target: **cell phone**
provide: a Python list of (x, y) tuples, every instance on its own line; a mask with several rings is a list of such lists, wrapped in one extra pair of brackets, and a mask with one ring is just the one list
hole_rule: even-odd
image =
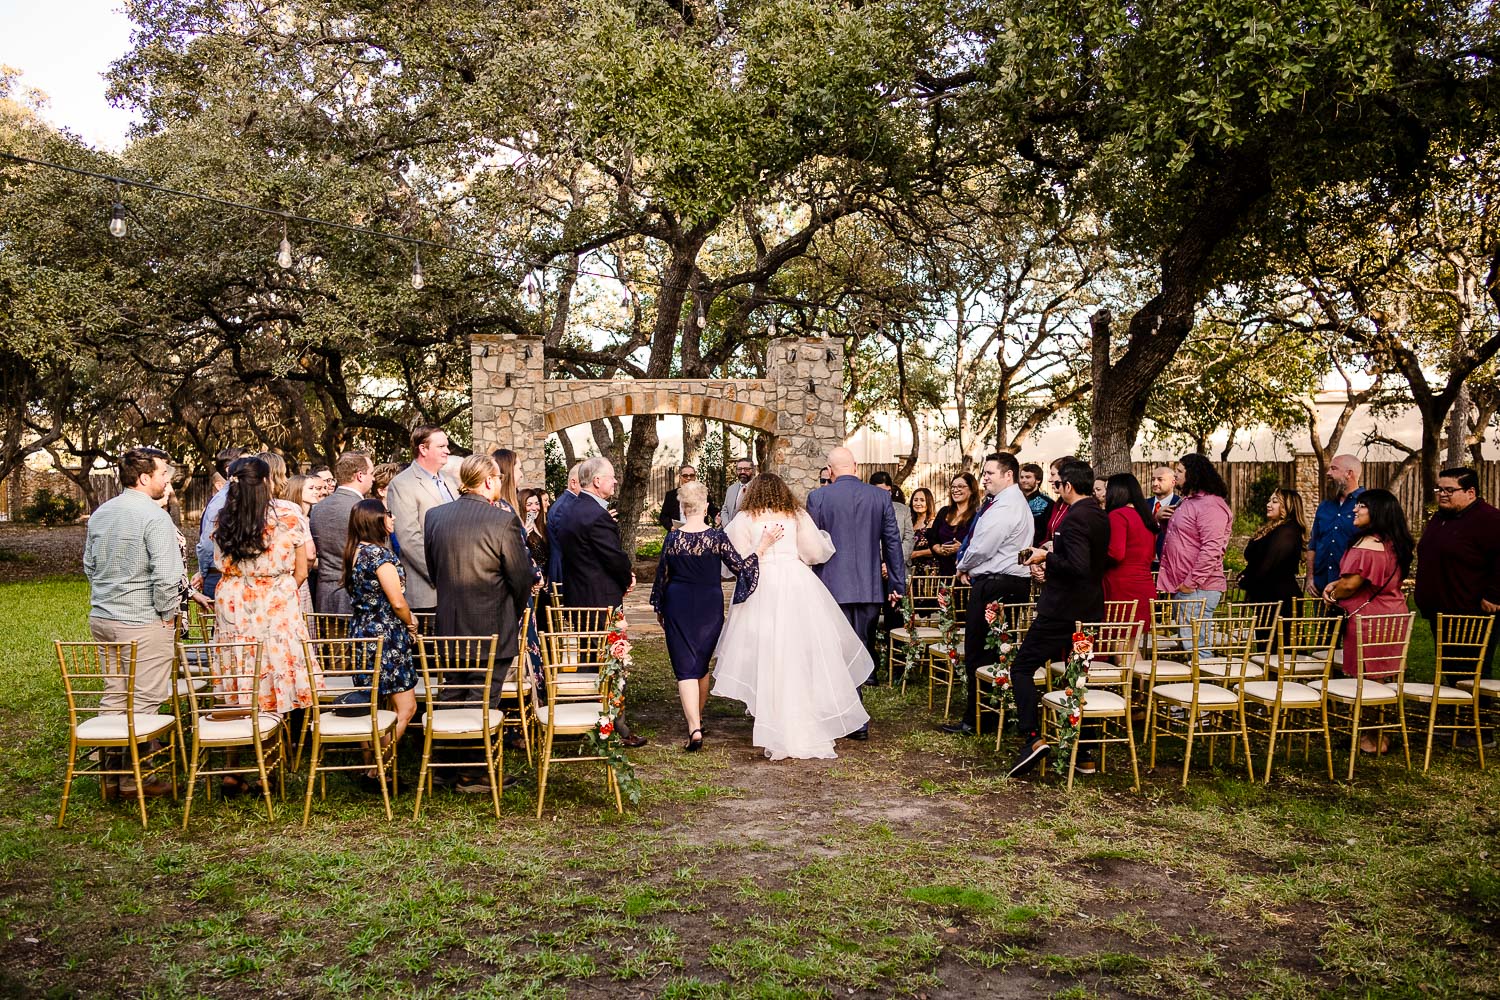
[(1018, 565), (1025, 565), (1034, 555), (1036, 549), (1030, 548), (1023, 548), (1018, 554)]

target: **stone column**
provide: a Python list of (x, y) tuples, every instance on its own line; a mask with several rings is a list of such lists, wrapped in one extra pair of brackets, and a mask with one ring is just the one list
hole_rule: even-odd
[(782, 476), (794, 490), (803, 495), (818, 485), (818, 473), (829, 450), (845, 443), (845, 420), (843, 387), (844, 355), (842, 342), (817, 338), (783, 338), (772, 342), (767, 351), (767, 373), (774, 387), (773, 403), (777, 412), (777, 431), (771, 446), (769, 462), (771, 470)]
[(544, 367), (542, 338), (504, 333), (484, 333), (471, 336), (473, 450), (487, 452), (500, 447), (508, 448), (518, 453), (518, 487), (545, 486), (544, 433)]
[(1310, 451), (1297, 451), (1294, 456), (1295, 468), (1293, 486), (1302, 498), (1304, 519), (1309, 526), (1315, 511), (1321, 499), (1323, 483), (1316, 454)]

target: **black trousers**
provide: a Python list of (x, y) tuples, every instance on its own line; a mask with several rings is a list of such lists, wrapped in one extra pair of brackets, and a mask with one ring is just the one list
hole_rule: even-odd
[(966, 614), (964, 644), (966, 683), (966, 697), (965, 722), (978, 729), (977, 704), (977, 672), (980, 667), (993, 665), (998, 659), (997, 654), (985, 645), (991, 627), (984, 616), (988, 604), (996, 601), (1004, 605), (1027, 603), (1030, 593), (1030, 577), (1013, 576), (998, 574), (985, 574), (971, 577), (971, 589)]
[[(851, 603), (839, 605), (851, 627), (869, 652), (873, 662), (875, 658), (875, 645), (876, 627), (880, 620), (883, 605), (879, 603)], [(865, 684), (873, 683), (875, 678), (874, 670)]]
[(1076, 622), (1070, 618), (1038, 616), (1034, 620), (1018, 652), (1011, 671), (1012, 685), (1016, 703), (1018, 732), (1023, 742), (1029, 742), (1039, 731), (1038, 710), (1041, 698), (1033, 676), (1037, 668), (1061, 658), (1069, 651)]

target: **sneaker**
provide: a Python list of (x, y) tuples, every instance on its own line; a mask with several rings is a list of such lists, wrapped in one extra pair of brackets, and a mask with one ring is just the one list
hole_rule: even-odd
[(1080, 751), (1074, 765), (1074, 773), (1080, 775), (1093, 775), (1097, 773), (1097, 764), (1092, 751)]
[(1030, 771), (1050, 752), (1051, 748), (1046, 742), (1038, 738), (1027, 743), (1019, 750), (1007, 777), (1017, 777)]
[(489, 794), (492, 790), (492, 785), (487, 777), (461, 779), (454, 787), (458, 792), (466, 794)]

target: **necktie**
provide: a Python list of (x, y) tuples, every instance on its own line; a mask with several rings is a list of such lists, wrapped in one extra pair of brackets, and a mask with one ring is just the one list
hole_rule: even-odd
[(961, 561), (967, 550), (976, 530), (980, 520), (997, 498), (993, 495), (987, 495), (985, 500), (980, 509), (971, 522), (969, 529), (961, 543), (960, 548), (956, 556), (956, 561)]

